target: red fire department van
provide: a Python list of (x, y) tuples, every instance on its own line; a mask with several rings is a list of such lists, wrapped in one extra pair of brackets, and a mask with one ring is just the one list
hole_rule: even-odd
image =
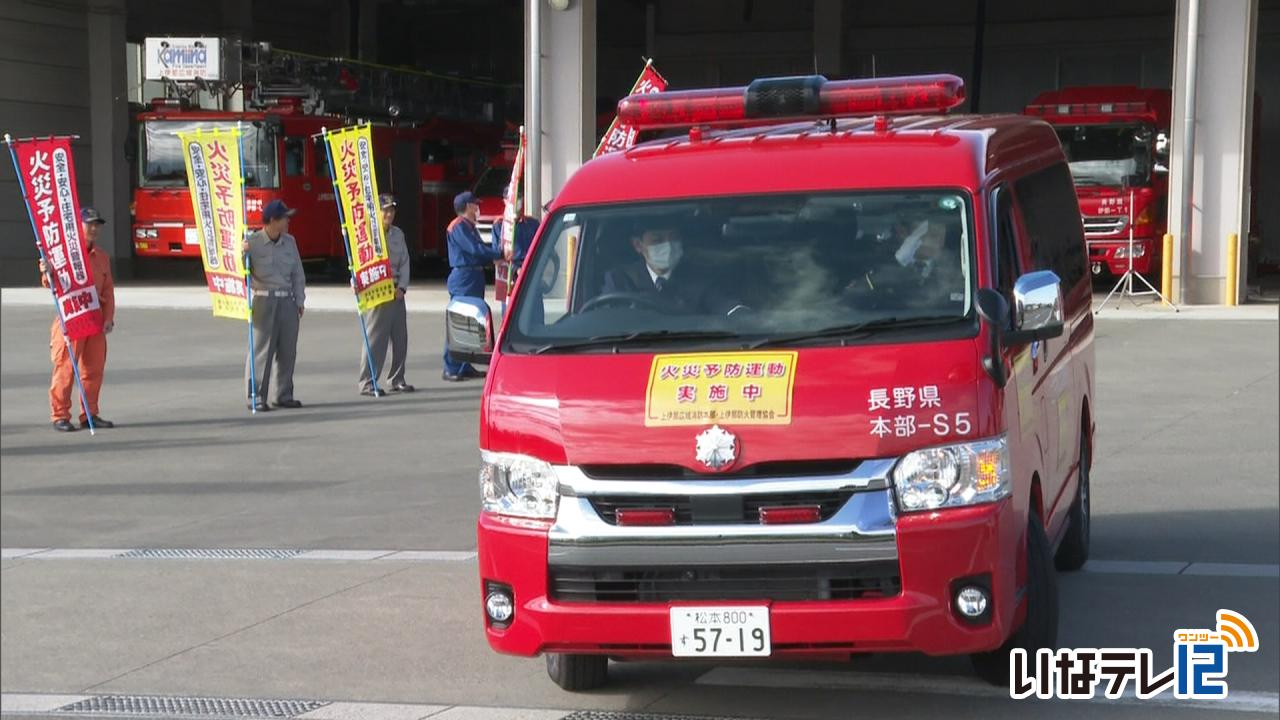
[(1074, 180), (1093, 275), (1122, 275), (1129, 267), (1129, 240), (1133, 239), (1133, 269), (1140, 274), (1158, 277), (1162, 268), (1163, 236), (1167, 231), (1168, 172), (1172, 98), (1169, 89), (1140, 88), (1132, 86), (1068, 87), (1039, 94), (1023, 112), (1051, 123), (1060, 139)]
[(620, 102), (620, 116), (643, 128), (690, 127), (687, 132), (591, 160), (567, 181), (543, 221), (498, 333), (483, 300), (457, 299), (449, 306), (447, 328), (454, 357), (490, 362), (481, 408), (478, 541), (480, 602), (486, 638), (497, 652), (546, 657), (549, 674), (563, 688), (580, 691), (606, 682), (609, 659), (838, 656), (897, 651), (970, 655), (979, 674), (995, 683), (1007, 676), (1009, 649), (1054, 646), (1059, 618), (1055, 570), (1081, 568), (1089, 551), (1089, 473), (1094, 432), (1094, 334), (1084, 240), (1068, 166), (1052, 127), (1028, 116), (947, 116), (964, 98), (960, 78), (945, 75), (836, 82), (817, 77), (760, 79), (748, 87), (639, 95)]
[[(299, 211), (290, 224), (304, 260), (332, 260), (345, 269), (345, 253), (323, 144), (312, 139), (324, 128), (335, 129), (348, 124), (342, 117), (303, 113), (295, 99), (282, 97), (260, 111), (232, 112), (187, 108), (175, 100), (156, 100), (151, 111), (140, 114), (139, 181), (133, 197), (135, 253), (141, 257), (200, 257), (187, 181), (177, 133), (202, 128), (235, 127), (238, 123), (243, 130), (247, 222), (251, 228), (260, 225), (263, 204), (277, 197)], [(453, 217), (452, 197), (468, 186), (482, 169), (487, 148), (498, 145), (500, 126), (437, 120), (424, 123), (373, 127), (375, 162), (380, 190), (400, 195), (400, 224), (406, 228), (411, 251), (426, 257), (444, 256), (444, 230)], [(415, 223), (403, 211), (416, 206), (407, 194), (420, 192), (420, 218)]]

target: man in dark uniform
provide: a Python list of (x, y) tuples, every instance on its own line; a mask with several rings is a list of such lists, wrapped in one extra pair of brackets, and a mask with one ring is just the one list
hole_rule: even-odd
[(249, 383), (251, 365), (254, 370), (257, 396), (249, 396), (249, 405), (259, 411), (268, 411), (267, 396), (272, 382), (271, 373), (274, 365), (275, 408), (300, 408), (302, 403), (293, 398), (293, 380), (299, 324), (304, 313), (305, 299), (305, 280), (303, 267), (295, 239), (287, 232), (290, 218), (296, 211), (287, 207), (280, 199), (268, 202), (262, 212), (264, 227), (248, 236), (247, 254), (250, 265), (253, 300), (252, 322), (255, 353), (246, 362), (246, 387)]
[[(407, 313), (405, 297), (410, 279), (410, 257), (403, 231), (393, 223), (397, 204), (393, 195), (383, 193), (379, 198), (381, 216), (396, 292), (395, 298), (367, 311), (365, 317), (368, 339), (368, 348), (363, 347), (358, 384), (361, 394), (368, 396), (384, 396), (388, 389), (392, 392), (413, 392), (415, 388), (405, 381), (407, 353)], [(374, 387), (374, 379), (370, 371), (369, 353), (372, 353), (372, 369), (380, 374), (383, 370), (389, 343), (391, 350), (390, 366), (386, 366), (387, 386)]]
[[(539, 222), (535, 219), (521, 214), (516, 222), (516, 229), (513, 253), (511, 258), (514, 268), (512, 282), (517, 277), (525, 259), (533, 239), (539, 226)], [(496, 243), (501, 242), (504, 225), (504, 220), (500, 218), (493, 224), (492, 235)]]
[[(475, 224), (479, 211), (478, 199), (471, 191), (465, 191), (454, 197), (454, 208), (457, 216), (448, 227), (447, 236), (448, 253), (451, 270), (447, 282), (447, 288), (451, 299), (458, 297), (484, 298), (485, 286), (484, 267), (503, 256), (500, 241), (488, 246), (483, 242)], [(442, 380), (453, 382), (484, 376), (468, 364), (450, 360), (446, 334)]]
[(656, 222), (636, 231), (631, 239), (631, 245), (644, 262), (612, 270), (606, 273), (601, 293), (653, 294), (662, 305), (689, 312), (731, 316), (748, 308), (698, 278), (678, 269), (683, 255), (683, 242), (678, 228)]

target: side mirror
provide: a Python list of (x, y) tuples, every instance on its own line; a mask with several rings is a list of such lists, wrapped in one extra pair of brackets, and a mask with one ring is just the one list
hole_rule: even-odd
[(1060, 278), (1051, 271), (1037, 271), (1025, 274), (1018, 278), (1014, 286), (1013, 329), (1005, 333), (1005, 341), (1011, 345), (1019, 345), (1061, 336), (1064, 330), (1063, 303)]
[(494, 332), (491, 312), (487, 304), (483, 299), (467, 297), (459, 297), (450, 301), (446, 309), (446, 334), (449, 356), (453, 362), (488, 364), (494, 345)]
[(975, 309), (979, 315), (989, 326), (990, 345), (988, 354), (983, 360), (984, 369), (998, 387), (1004, 387), (1008, 379), (1004, 364), (1002, 348), (1003, 340), (1009, 321), (1009, 306), (1004, 297), (993, 288), (981, 288), (976, 295)]

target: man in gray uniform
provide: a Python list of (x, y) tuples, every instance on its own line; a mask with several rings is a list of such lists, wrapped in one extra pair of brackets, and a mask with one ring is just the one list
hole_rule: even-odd
[(282, 408), (299, 408), (303, 405), (293, 397), (293, 380), (299, 324), (305, 306), (305, 280), (302, 262), (294, 237), (288, 233), (289, 218), (296, 212), (277, 199), (267, 203), (262, 212), (264, 227), (248, 236), (247, 248), (253, 295), (252, 321), (255, 353), (246, 363), (246, 387), (249, 383), (250, 362), (255, 373), (257, 397), (253, 397), (248, 391), (250, 406), (261, 412), (268, 410), (267, 400), (273, 364), (275, 368), (275, 383), (274, 406)]
[[(415, 388), (406, 382), (405, 373), (407, 354), (407, 317), (405, 296), (410, 278), (410, 258), (405, 238), (401, 229), (393, 224), (396, 211), (396, 199), (388, 193), (379, 196), (381, 216), (396, 292), (394, 300), (379, 305), (364, 313), (369, 347), (362, 348), (359, 384), (361, 395), (379, 397), (385, 395), (388, 388), (392, 392), (413, 392)], [(373, 370), (380, 374), (383, 370), (389, 342), (391, 349), (391, 363), (386, 369), (387, 385), (375, 388), (368, 355), (372, 352)]]

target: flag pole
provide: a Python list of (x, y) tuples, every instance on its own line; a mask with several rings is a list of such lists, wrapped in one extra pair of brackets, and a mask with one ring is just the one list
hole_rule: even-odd
[[(332, 149), (328, 140), (329, 132), (326, 128), (322, 128), (320, 135), (322, 136), (334, 192), (334, 198), (340, 225), (343, 231), (344, 239), (344, 249), (351, 274), (351, 285), (355, 292), (356, 286), (356, 269), (351, 255), (350, 240), (347, 234), (347, 226), (343, 212), (340, 196), (340, 189), (336, 171), (336, 166), (332, 154)], [(370, 371), (375, 398), (379, 392), (378, 381), (379, 368), (374, 367), (372, 353), (365, 321), (360, 309), (358, 291), (353, 293), (358, 317), (366, 353), (366, 359)]]
[[(598, 156), (607, 141), (609, 136), (618, 124), (617, 113), (611, 122), (592, 156), (593, 158)], [(629, 95), (634, 94), (638, 88), (646, 73), (653, 64), (653, 59), (642, 57), (645, 61), (645, 65), (641, 72), (634, 83)]]
[[(65, 320), (58, 303), (55, 279), (39, 240), (39, 230), (36, 224), (16, 154), (11, 136), (6, 132), (4, 140), (9, 149), (14, 168), (36, 241), (36, 246), (42, 263), (45, 267), (45, 274), (58, 317), (65, 346), (69, 356), (82, 407), (85, 412), (88, 426), (91, 436), (96, 434), (93, 415), (84, 390), (73, 345), (67, 334)], [(75, 222), (81, 221), (76, 217)]]
[(237, 121), (237, 139), (240, 163), (240, 184), (242, 200), (241, 212), (243, 225), (242, 232), (242, 248), (243, 272), (248, 313), (247, 319), (251, 407), (251, 414), (256, 415), (258, 400), (256, 392), (256, 358), (253, 328), (253, 306), (251, 281), (250, 255), (248, 251), (248, 232), (244, 164), (243, 137), (242, 123)]

